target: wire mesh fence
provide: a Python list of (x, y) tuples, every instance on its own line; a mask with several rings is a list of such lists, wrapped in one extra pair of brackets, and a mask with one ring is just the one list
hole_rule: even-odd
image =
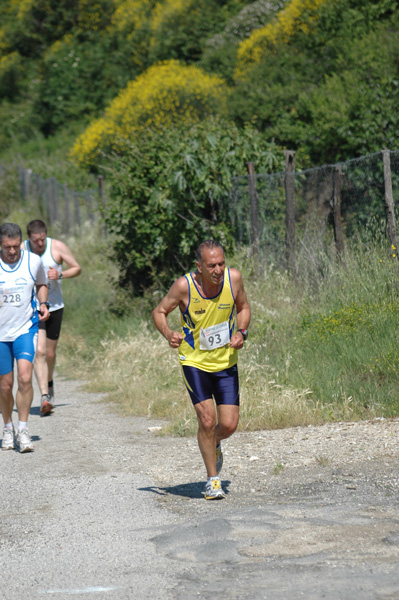
[[(383, 151), (335, 164), (297, 171), (268, 174), (257, 174), (251, 170), (248, 175), (232, 178), (232, 188), (228, 202), (228, 211), (232, 234), (240, 246), (255, 246), (257, 251), (281, 254), (287, 252), (290, 241), (287, 237), (288, 202), (292, 202), (296, 247), (303, 246), (306, 238), (318, 239), (321, 244), (337, 243), (337, 225), (341, 228), (343, 242), (355, 234), (361, 236), (369, 229), (384, 231), (395, 226), (399, 208), (399, 151)], [(99, 176), (97, 189), (75, 191), (53, 178), (44, 179), (29, 169), (18, 167), (18, 185), (21, 198), (25, 205), (33, 209), (50, 225), (57, 224), (59, 231), (65, 234), (72, 233), (86, 223), (93, 225), (101, 219), (101, 213), (104, 203), (103, 180)], [(391, 223), (387, 226), (387, 187), (386, 158), (388, 158), (393, 210)], [(0, 165), (0, 178), (5, 170)], [(336, 207), (339, 199), (338, 222)], [(287, 185), (288, 176), (292, 185)]]
[(102, 178), (98, 179), (99, 185), (98, 189), (92, 189), (81, 191), (73, 191), (65, 184), (58, 182), (55, 178), (45, 179), (28, 169), (18, 166), (18, 184), (21, 198), (26, 207), (34, 208), (48, 225), (57, 225), (60, 232), (67, 235), (79, 229), (85, 224), (94, 225), (100, 218), (103, 195)]
[[(387, 180), (384, 170), (384, 152), (377, 152), (359, 158), (336, 164), (318, 167), (292, 173), (293, 183), (295, 234), (298, 247), (310, 232), (326, 242), (333, 241), (336, 234), (334, 219), (334, 208), (339, 194), (341, 224), (344, 240), (348, 239), (355, 234), (362, 236), (372, 229), (384, 232), (387, 227), (387, 208), (386, 204)], [(234, 178), (231, 196), (230, 215), (231, 225), (237, 242), (241, 245), (250, 245), (253, 238), (251, 221), (248, 217), (253, 209), (254, 193), (251, 188), (255, 189), (258, 218), (258, 246), (261, 251), (274, 252), (285, 252), (287, 244), (287, 171), (274, 174), (256, 174)], [(385, 151), (389, 158), (393, 205), (393, 217), (396, 222), (399, 208), (399, 151)], [(250, 181), (255, 177), (255, 185)]]

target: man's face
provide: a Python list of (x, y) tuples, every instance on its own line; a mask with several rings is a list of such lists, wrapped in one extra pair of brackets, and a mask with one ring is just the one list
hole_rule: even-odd
[(225, 258), (223, 250), (220, 248), (212, 248), (214, 249), (205, 248), (202, 253), (202, 257), (200, 262), (197, 262), (197, 267), (202, 276), (204, 283), (208, 283), (208, 285), (220, 285), (223, 281), (225, 266)]
[(5, 262), (10, 264), (15, 263), (20, 259), (21, 253), (20, 245), (21, 245), (21, 237), (11, 238), (3, 236), (1, 246), (1, 254), (2, 258)]
[(29, 238), (30, 243), (32, 251), (37, 254), (40, 255), (45, 251), (46, 243), (46, 232), (42, 231), (44, 232), (36, 233), (32, 233)]

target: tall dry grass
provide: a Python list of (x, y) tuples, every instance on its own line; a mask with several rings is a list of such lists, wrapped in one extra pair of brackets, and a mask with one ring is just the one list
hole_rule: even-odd
[[(227, 261), (242, 270), (252, 313), (249, 338), (239, 356), (241, 403), (240, 430), (255, 430), (314, 424), (335, 420), (353, 420), (394, 415), (398, 410), (397, 399), (399, 356), (395, 344), (395, 332), (399, 326), (399, 304), (397, 300), (398, 265), (384, 242), (375, 240), (348, 250), (344, 264), (318, 247), (312, 261), (305, 259), (296, 278), (266, 260), (255, 263), (246, 252)], [(117, 295), (112, 264), (106, 260), (107, 241), (99, 248), (97, 238), (90, 247), (81, 248), (85, 277), (77, 286), (65, 286), (67, 310), (60, 346), (59, 365), (63, 373), (87, 381), (89, 390), (107, 394), (117, 409), (127, 414), (146, 416), (166, 421), (163, 432), (175, 435), (193, 435), (196, 430), (196, 417), (183, 383), (176, 351), (170, 349), (165, 339), (155, 330), (149, 313), (159, 300), (160, 291), (140, 300), (123, 299), (125, 315), (117, 317), (110, 308)], [(179, 327), (178, 310), (171, 317), (173, 328)]]

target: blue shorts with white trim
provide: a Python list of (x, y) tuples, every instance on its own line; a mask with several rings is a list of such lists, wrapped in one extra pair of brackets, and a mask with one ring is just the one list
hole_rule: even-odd
[(0, 376), (10, 373), (13, 369), (13, 365), (14, 357), (16, 360), (25, 359), (32, 363), (33, 363), (37, 345), (37, 339), (38, 335), (37, 330), (37, 326), (27, 333), (20, 336), (12, 342), (0, 342)]

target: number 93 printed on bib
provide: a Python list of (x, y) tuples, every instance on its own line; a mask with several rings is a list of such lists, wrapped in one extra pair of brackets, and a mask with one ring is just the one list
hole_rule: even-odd
[(204, 350), (211, 351), (217, 348), (222, 347), (230, 343), (230, 334), (227, 320), (221, 323), (204, 329), (200, 328), (199, 343), (200, 341), (200, 350)]

